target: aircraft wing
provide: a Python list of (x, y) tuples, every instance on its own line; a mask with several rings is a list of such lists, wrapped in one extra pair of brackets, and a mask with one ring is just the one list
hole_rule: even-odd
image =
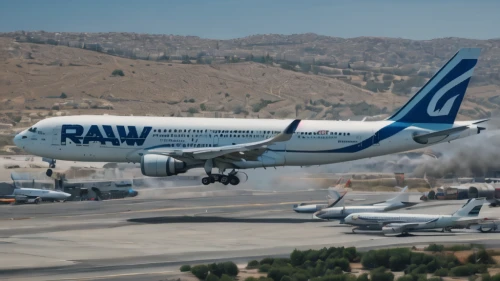
[(178, 149), (162, 148), (152, 149), (147, 152), (149, 154), (156, 154), (168, 156), (182, 160), (191, 159), (204, 160), (211, 159), (223, 156), (227, 156), (228, 158), (247, 159), (252, 159), (257, 157), (267, 150), (268, 146), (278, 142), (284, 142), (290, 140), (295, 132), (301, 120), (300, 119), (296, 119), (289, 124), (281, 133), (271, 138), (265, 140), (254, 142), (240, 144), (215, 147), (194, 148), (182, 149)]

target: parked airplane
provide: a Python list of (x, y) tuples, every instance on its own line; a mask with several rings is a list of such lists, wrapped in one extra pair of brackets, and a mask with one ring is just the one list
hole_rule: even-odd
[(460, 227), (464, 228), (472, 224), (477, 224), (486, 219), (482, 218), (477, 218), (483, 205), (487, 200), (484, 198), (477, 199), (475, 198), (470, 200), (452, 215), (437, 215), (419, 214), (397, 213), (357, 213), (350, 215), (345, 218), (345, 224), (356, 226), (353, 230), (354, 233), (357, 229), (362, 230), (381, 229), (385, 235), (405, 235), (414, 230), (431, 229), (442, 228), (443, 230), (450, 230), (451, 228)]
[(293, 210), (298, 213), (314, 213), (325, 208), (333, 207), (334, 206), (343, 199), (343, 198), (347, 192), (342, 192), (341, 194), (335, 190), (333, 189), (329, 189), (328, 191), (329, 195), (327, 195), (327, 200), (328, 198), (327, 204), (312, 204), (302, 203), (293, 205)]
[(409, 203), (409, 195), (406, 191), (408, 187), (404, 187), (401, 191), (397, 196), (386, 201), (370, 205), (358, 206), (346, 206), (340, 207), (338, 202), (336, 207), (332, 207), (323, 209), (313, 214), (313, 218), (319, 219), (330, 220), (339, 220), (342, 222), (348, 215), (363, 212), (384, 212), (412, 206), (416, 205), (417, 203)]
[[(14, 141), (16, 145), (29, 153), (52, 159), (56, 159), (74, 161), (129, 162), (141, 163), (141, 172), (146, 176), (158, 177), (173, 176), (193, 168), (203, 167), (207, 175), (201, 182), (206, 185), (218, 181), (222, 183), (235, 185), (240, 182), (236, 171), (243, 169), (283, 166), (306, 166), (336, 163), (412, 150), (477, 134), (482, 130), (477, 124), (488, 120), (454, 122), (480, 53), (479, 48), (467, 48), (459, 50), (397, 113), (382, 121), (347, 121), (248, 119), (145, 117), (125, 116), (70, 116), (47, 118), (15, 136)], [(212, 173), (213, 168), (218, 168), (221, 173), (216, 175)]]
[[(71, 194), (60, 191), (48, 190), (29, 188), (15, 188), (12, 195), (17, 196), (27, 196), (29, 200), (29, 198), (39, 198), (43, 201), (63, 201), (70, 197), (72, 195)], [(35, 203), (39, 203), (38, 200), (37, 202), (33, 202)]]

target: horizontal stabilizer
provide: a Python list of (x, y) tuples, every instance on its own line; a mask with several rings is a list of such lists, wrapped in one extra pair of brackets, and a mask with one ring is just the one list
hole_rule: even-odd
[(457, 127), (449, 129), (439, 131), (431, 133), (424, 134), (413, 136), (414, 141), (421, 144), (427, 144), (431, 138), (440, 137), (446, 137), (452, 134), (460, 132), (465, 130), (469, 128), (468, 126), (459, 126), (461, 127)]

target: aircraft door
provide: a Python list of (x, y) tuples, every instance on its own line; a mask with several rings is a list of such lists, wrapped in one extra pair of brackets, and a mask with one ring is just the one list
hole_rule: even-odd
[(379, 132), (377, 131), (375, 131), (373, 136), (372, 137), (373, 141), (373, 145), (379, 145), (379, 140), (380, 142), (379, 136)]
[(62, 127), (57, 127), (53, 129), (52, 136), (52, 145), (56, 145), (59, 146), (61, 142), (60, 138), (61, 128)]
[(219, 141), (219, 137), (215, 134), (214, 133), (213, 142), (213, 147), (218, 147)]

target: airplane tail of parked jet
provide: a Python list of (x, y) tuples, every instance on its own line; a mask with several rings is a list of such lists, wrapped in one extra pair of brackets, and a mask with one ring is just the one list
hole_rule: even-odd
[(339, 205), (344, 204), (344, 197), (347, 193), (347, 191), (343, 191), (340, 193), (337, 191), (333, 189), (329, 189), (329, 193), (328, 197), (329, 197), (327, 208), (332, 207), (336, 205)]
[(398, 195), (390, 199), (389, 199), (384, 202), (375, 204), (376, 205), (390, 205), (396, 203), (407, 203), (409, 200), (409, 194), (407, 193), (406, 192), (408, 188), (408, 186), (407, 186), (403, 188), (402, 188)]
[(388, 120), (406, 123), (425, 123), (448, 124), (453, 124), (455, 120), (460, 106), (463, 99), (475, 66), (477, 62), (480, 52), (480, 48), (462, 48), (413, 96), (401, 109), (394, 114)]
[(472, 198), (474, 199), (469, 199), (466, 204), (465, 204), (458, 210), (454, 213), (453, 212), (452, 217), (476, 217), (479, 215), (481, 208), (482, 210), (483, 205), (486, 201), (486, 199), (484, 198)]

